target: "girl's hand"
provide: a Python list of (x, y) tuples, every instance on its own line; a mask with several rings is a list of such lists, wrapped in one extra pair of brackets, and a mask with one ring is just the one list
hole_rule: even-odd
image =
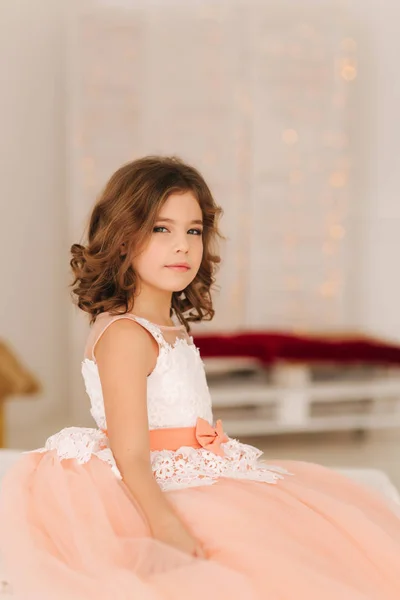
[(155, 538), (185, 553), (200, 558), (207, 558), (204, 550), (198, 540), (195, 539), (178, 518), (170, 519), (158, 524), (153, 528), (153, 534)]

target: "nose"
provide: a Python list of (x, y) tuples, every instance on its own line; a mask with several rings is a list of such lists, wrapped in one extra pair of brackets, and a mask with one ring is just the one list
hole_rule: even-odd
[(185, 233), (181, 233), (176, 235), (175, 244), (175, 250), (177, 253), (179, 252), (187, 254), (189, 250), (189, 243), (188, 236), (185, 231)]

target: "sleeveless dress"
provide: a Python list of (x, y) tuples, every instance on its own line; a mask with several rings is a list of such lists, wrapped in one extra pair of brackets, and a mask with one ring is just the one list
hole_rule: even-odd
[(208, 559), (193, 558), (151, 537), (141, 511), (123, 481), (108, 443), (107, 428), (100, 380), (94, 354), (95, 345), (107, 327), (120, 318), (132, 319), (145, 328), (156, 340), (160, 349), (155, 367), (147, 380), (147, 399), (150, 434), (173, 428), (193, 428), (200, 421), (215, 432), (210, 397), (200, 353), (183, 328), (163, 328), (131, 314), (112, 316), (104, 312), (92, 327), (81, 368), (96, 428), (68, 427), (50, 437), (43, 448), (24, 453), (6, 475), (0, 490), (0, 550), (16, 597), (25, 600), (176, 600), (400, 600), (400, 510), (397, 504), (333, 471), (315, 464), (292, 461), (262, 461), (260, 450), (228, 437), (221, 437), (218, 452), (205, 442), (201, 447), (184, 446), (174, 450), (151, 450), (152, 473), (182, 520), (203, 545)]

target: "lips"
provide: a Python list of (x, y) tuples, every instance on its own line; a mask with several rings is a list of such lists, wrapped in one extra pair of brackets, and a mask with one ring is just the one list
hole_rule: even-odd
[(174, 263), (176, 264), (166, 265), (167, 268), (178, 271), (182, 271), (182, 272), (186, 271), (190, 269), (190, 265), (187, 263)]
[(181, 267), (190, 268), (190, 265), (188, 263), (184, 262), (182, 263), (176, 263), (168, 265), (166, 266), (169, 267)]

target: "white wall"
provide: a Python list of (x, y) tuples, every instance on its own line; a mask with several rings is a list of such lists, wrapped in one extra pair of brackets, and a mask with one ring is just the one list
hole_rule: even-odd
[(353, 125), (353, 137), (358, 155), (355, 171), (355, 192), (361, 194), (360, 198), (355, 197), (357, 220), (361, 243), (358, 248), (360, 272), (354, 272), (358, 310), (355, 318), (363, 329), (400, 341), (400, 277), (398, 271), (400, 255), (400, 90), (399, 67), (400, 41), (398, 30), (400, 15), (400, 5), (397, 0), (385, 0), (379, 4), (374, 0), (351, 0), (349, 4), (355, 25), (360, 31), (360, 59), (356, 101), (357, 105), (356, 119)]
[[(396, 97), (391, 84), (397, 51), (400, 45), (392, 28), (400, 11), (394, 0), (387, 0), (378, 7), (374, 1), (349, 0), (343, 15), (343, 36), (350, 36), (356, 39), (359, 49), (358, 77), (355, 82), (350, 84), (353, 104), (353, 119), (351, 123), (351, 150), (354, 158), (351, 206), (351, 221), (347, 234), (348, 260), (350, 265), (346, 296), (346, 323), (349, 329), (366, 331), (400, 340), (400, 327), (397, 323), (397, 308), (400, 291), (399, 280), (393, 276), (393, 258), (400, 249), (400, 238), (397, 234), (398, 219), (394, 219), (393, 210), (399, 215), (400, 207), (396, 200), (396, 179), (391, 170), (391, 165), (397, 161), (397, 141), (399, 130), (396, 120)], [(76, 418), (89, 424), (90, 418), (85, 419), (87, 411), (82, 395), (80, 377), (73, 366), (71, 377), (74, 382), (73, 403)], [(140, 138), (141, 128), (138, 132), (133, 129), (134, 120), (128, 118), (124, 133), (114, 139), (113, 158), (124, 152), (124, 142), (131, 132), (128, 125), (132, 123), (132, 139)], [(75, 364), (81, 353), (82, 332), (79, 324), (74, 332)], [(325, 4), (327, 9), (336, 2), (329, 0), (302, 0), (302, 6), (317, 4), (318, 8)], [(75, 206), (70, 209), (75, 218), (77, 210), (82, 212), (82, 193), (77, 193)], [(144, 62), (144, 71), (154, 74), (156, 62)], [(160, 110), (160, 128), (157, 132), (157, 143), (161, 146), (163, 115)], [(143, 126), (145, 143), (156, 143), (151, 138), (151, 131)], [(272, 16), (277, 0), (264, 0), (263, 6), (270, 6)], [(222, 157), (227, 157), (227, 150), (223, 149), (219, 160), (221, 173), (224, 167)], [(149, 95), (149, 104), (154, 101), (158, 105), (158, 94)], [(123, 4), (127, 6), (136, 6), (134, 0), (126, 0)], [(198, 149), (207, 137), (200, 135)], [(387, 153), (391, 156), (385, 163), (381, 158)], [(116, 6), (111, 0), (104, 0), (104, 4)], [(168, 91), (163, 98), (164, 104), (168, 103)], [(154, 44), (161, 38), (157, 35), (153, 35)], [(183, 155), (187, 157), (186, 147), (183, 143)], [(107, 60), (103, 66), (103, 71), (107, 73)], [(104, 44), (109, 40), (98, 35)], [(233, 234), (228, 227), (228, 234), (232, 240)], [(100, 142), (101, 157), (105, 155)], [(109, 122), (107, 114), (102, 123)], [(292, 5), (298, 7), (298, 3), (293, 0)], [(87, 102), (91, 108), (96, 103)], [(336, 5), (345, 5), (337, 0)], [(137, 60), (134, 68), (139, 68)]]
[(68, 361), (66, 308), (68, 300), (65, 227), (66, 203), (64, 180), (65, 146), (64, 118), (65, 102), (64, 55), (64, 20), (62, 0), (11, 0), (0, 3), (0, 64), (1, 82), (0, 105), (0, 196), (1, 200), (0, 241), (1, 290), (0, 297), (0, 337), (10, 342), (25, 364), (36, 373), (43, 385), (43, 392), (34, 399), (19, 399), (9, 403), (7, 407), (10, 434), (9, 445), (19, 445), (23, 434), (27, 447), (42, 444), (43, 431), (50, 431), (51, 425), (45, 423), (66, 410), (68, 393), (67, 382)]
[[(69, 373), (80, 365), (70, 365), (68, 325), (71, 310), (68, 292), (68, 246), (73, 240), (68, 239), (67, 224), (74, 220), (72, 209), (67, 209), (65, 124), (68, 101), (64, 64), (66, 19), (62, 0), (8, 0), (0, 4), (0, 60), (1, 64), (0, 117), (0, 196), (1, 200), (0, 243), (1, 292), (0, 297), (0, 336), (10, 341), (25, 363), (37, 373), (44, 386), (44, 392), (37, 398), (10, 403), (7, 411), (10, 427), (9, 445), (19, 445), (23, 434), (25, 447), (41, 445), (44, 434), (52, 432), (56, 418), (63, 424), (83, 413), (80, 407), (82, 386), (72, 389)], [(399, 0), (350, 0), (348, 4), (353, 23), (359, 31), (360, 62), (357, 81), (354, 85), (357, 112), (352, 127), (354, 147), (358, 157), (355, 165), (353, 222), (355, 227), (354, 271), (350, 290), (356, 299), (349, 321), (357, 327), (400, 340), (400, 279), (397, 273), (397, 264), (400, 253), (400, 206), (399, 191), (400, 156), (398, 145), (400, 126), (398, 114), (400, 91), (397, 57), (400, 53), (400, 40), (397, 29), (400, 13)]]

